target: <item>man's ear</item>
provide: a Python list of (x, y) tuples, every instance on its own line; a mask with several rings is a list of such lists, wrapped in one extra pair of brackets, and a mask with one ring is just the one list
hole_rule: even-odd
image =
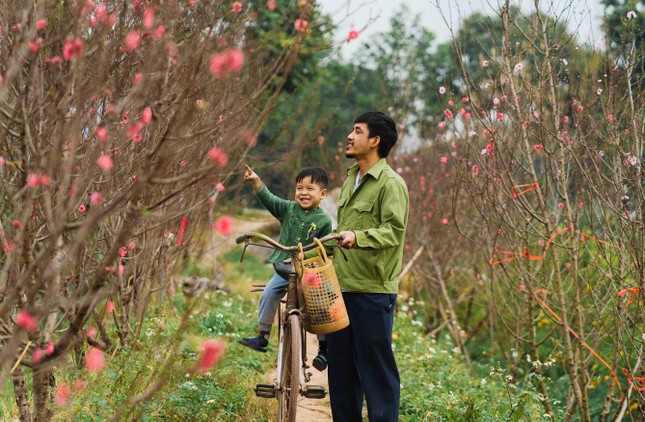
[(373, 148), (377, 148), (380, 142), (380, 136), (376, 136), (372, 138), (370, 138), (370, 147)]

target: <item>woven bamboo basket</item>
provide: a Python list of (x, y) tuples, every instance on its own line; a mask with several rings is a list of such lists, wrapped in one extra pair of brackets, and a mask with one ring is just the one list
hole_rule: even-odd
[(295, 265), (303, 292), (306, 308), (304, 322), (305, 330), (315, 334), (327, 334), (343, 329), (349, 325), (349, 320), (332, 260), (328, 257), (324, 248), (318, 239), (314, 238), (316, 243), (318, 255), (301, 261), (297, 261)]

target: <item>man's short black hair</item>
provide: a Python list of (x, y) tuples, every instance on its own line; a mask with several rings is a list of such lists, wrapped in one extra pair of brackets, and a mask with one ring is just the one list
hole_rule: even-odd
[(299, 173), (296, 178), (296, 183), (300, 183), (305, 178), (309, 177), (312, 183), (318, 184), (322, 189), (326, 188), (328, 184), (328, 177), (326, 173), (323, 169), (314, 167), (308, 167), (302, 169)]
[(368, 137), (372, 138), (378, 136), (380, 137), (380, 142), (378, 146), (378, 154), (380, 158), (386, 158), (397, 141), (398, 136), (395, 121), (384, 113), (377, 111), (369, 111), (361, 114), (355, 119), (354, 124), (359, 123), (363, 123), (367, 125), (369, 133)]

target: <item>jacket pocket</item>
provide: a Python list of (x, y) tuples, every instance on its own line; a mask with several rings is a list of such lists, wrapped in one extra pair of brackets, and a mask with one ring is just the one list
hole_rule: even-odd
[(347, 211), (351, 214), (351, 225), (350, 229), (359, 230), (375, 227), (376, 223), (376, 217), (374, 214), (374, 201), (358, 200), (351, 204), (351, 210)]

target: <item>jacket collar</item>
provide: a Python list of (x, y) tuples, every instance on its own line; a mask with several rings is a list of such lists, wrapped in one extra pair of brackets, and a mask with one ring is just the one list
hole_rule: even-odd
[[(382, 158), (368, 170), (366, 174), (370, 175), (376, 179), (378, 179), (387, 166), (387, 162), (385, 158)], [(357, 163), (348, 168), (347, 173), (348, 176), (354, 176), (358, 173), (359, 169)]]

